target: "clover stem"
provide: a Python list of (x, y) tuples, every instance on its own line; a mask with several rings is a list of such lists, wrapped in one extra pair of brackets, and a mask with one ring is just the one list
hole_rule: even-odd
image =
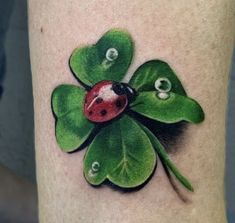
[(156, 147), (154, 148), (156, 149), (158, 154), (161, 159), (161, 161), (165, 163), (165, 164), (171, 171), (183, 186), (189, 190), (193, 192), (194, 190), (191, 184), (179, 171), (176, 166), (172, 163), (167, 154), (163, 154), (162, 151), (160, 153), (159, 151), (162, 150)]
[(187, 178), (183, 176), (177, 168), (172, 162), (169, 157), (164, 148), (160, 142), (147, 128), (142, 125), (141, 126), (146, 133), (149, 137), (149, 138), (157, 153), (160, 158), (160, 159), (169, 169), (175, 176), (184, 187), (193, 192), (194, 190), (191, 184), (187, 179)]

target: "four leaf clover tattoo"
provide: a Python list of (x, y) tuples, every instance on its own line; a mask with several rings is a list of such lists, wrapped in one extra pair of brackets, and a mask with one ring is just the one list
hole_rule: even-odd
[(136, 117), (139, 116), (147, 118), (153, 122), (172, 124), (184, 121), (192, 123), (201, 123), (204, 119), (204, 113), (200, 105), (193, 99), (188, 97), (180, 81), (174, 72), (166, 62), (159, 60), (152, 60), (145, 63), (137, 69), (128, 84), (121, 82), (132, 61), (134, 46), (131, 36), (125, 31), (120, 29), (112, 29), (107, 32), (93, 45), (75, 49), (70, 58), (69, 63), (72, 72), (82, 87), (66, 84), (61, 85), (55, 88), (52, 94), (52, 108), (56, 121), (56, 139), (61, 149), (66, 152), (71, 152), (88, 146), (83, 162), (84, 176), (91, 185), (99, 185), (107, 180), (122, 188), (134, 188), (143, 184), (150, 178), (157, 165), (158, 158), (169, 171), (189, 190), (193, 191), (192, 185), (179, 171), (170, 159), (165, 149), (155, 134)]

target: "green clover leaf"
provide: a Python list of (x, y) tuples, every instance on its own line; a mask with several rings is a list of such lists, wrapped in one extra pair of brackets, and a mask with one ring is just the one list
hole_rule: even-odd
[(60, 85), (53, 91), (52, 98), (52, 104), (53, 110), (57, 120), (56, 123), (56, 138), (59, 145), (62, 150), (66, 152), (70, 152), (75, 150), (83, 144), (90, 134), (93, 129), (94, 124), (87, 120), (83, 114), (83, 102), (84, 96), (86, 92), (82, 89), (76, 86), (70, 85)]
[(75, 49), (70, 59), (70, 66), (73, 72), (78, 79), (86, 85), (91, 86), (102, 80), (108, 80), (121, 81), (130, 65), (132, 59), (133, 51), (133, 43), (131, 38), (129, 34), (122, 30), (116, 29), (112, 29), (103, 35), (99, 41), (94, 45), (84, 47)]
[[(152, 173), (156, 164), (156, 156), (151, 143), (146, 134), (133, 119), (124, 115), (123, 117), (104, 128), (101, 131), (95, 138), (87, 150), (84, 161), (84, 168), (85, 176), (90, 184), (97, 185), (101, 184), (105, 179), (109, 179), (113, 183), (121, 187), (128, 188), (132, 188), (140, 185), (146, 181)], [(92, 165), (96, 164), (100, 166), (93, 170)]]
[[(185, 91), (180, 81), (174, 72), (167, 63), (159, 60), (153, 60), (147, 62), (140, 66), (134, 74), (129, 83), (133, 87), (137, 90), (138, 94), (135, 101), (130, 105), (131, 109), (132, 110), (139, 113), (144, 116), (165, 123), (176, 123), (182, 121), (186, 121), (194, 123), (201, 123), (204, 119), (204, 113), (200, 105), (194, 100), (187, 96)], [(158, 80), (160, 81), (158, 86), (155, 85)], [(160, 87), (162, 84), (162, 90)]]
[[(187, 96), (182, 84), (173, 70), (166, 62), (158, 60), (149, 61), (140, 66), (136, 71), (128, 84), (120, 83), (129, 68), (133, 56), (134, 44), (129, 34), (125, 31), (118, 29), (112, 29), (104, 34), (95, 44), (75, 49), (70, 58), (69, 63), (72, 72), (85, 89), (72, 85), (61, 85), (54, 89), (52, 96), (52, 108), (56, 121), (56, 139), (61, 149), (66, 152), (71, 152), (82, 146), (86, 142), (91, 142), (86, 152), (84, 160), (84, 174), (87, 181), (93, 185), (101, 185), (106, 179), (122, 188), (135, 188), (148, 180), (154, 171), (157, 164), (157, 157), (159, 157), (164, 167), (168, 169), (188, 190), (193, 191), (193, 187), (170, 160), (163, 146), (155, 135), (135, 117), (136, 113), (149, 118), (154, 122), (159, 121), (166, 124), (184, 121), (198, 124), (204, 120), (204, 113), (198, 102)], [(116, 106), (112, 111), (117, 111), (117, 115), (104, 123), (95, 122), (95, 117), (91, 121), (87, 114), (107, 115), (104, 105), (109, 107), (109, 111)], [(95, 104), (104, 103), (100, 112), (85, 111)], [(122, 94), (122, 101), (129, 101), (121, 106), (120, 101), (111, 101), (117, 98)], [(87, 94), (91, 100), (88, 105)], [(118, 113), (119, 107), (124, 109)], [(113, 83), (112, 88), (108, 85)], [(91, 135), (96, 137), (91, 139)]]
[(153, 60), (145, 63), (138, 68), (132, 77), (129, 83), (137, 92), (150, 91), (155, 91), (155, 81), (160, 78), (167, 78), (172, 83), (172, 87), (171, 91), (178, 94), (186, 96), (186, 93), (180, 81), (174, 72), (166, 62), (158, 60)]
[(186, 121), (194, 123), (200, 123), (204, 118), (204, 114), (202, 109), (198, 103), (194, 100), (188, 97), (183, 96), (172, 92), (170, 93), (167, 99), (160, 99), (156, 91), (152, 91), (148, 92), (140, 92), (135, 101), (130, 105), (132, 110), (137, 112), (147, 117), (161, 122), (168, 123), (174, 123), (182, 121)]

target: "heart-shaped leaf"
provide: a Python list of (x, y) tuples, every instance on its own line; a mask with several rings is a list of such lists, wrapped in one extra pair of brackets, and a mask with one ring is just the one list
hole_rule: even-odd
[(94, 45), (89, 46), (81, 48), (77, 48), (72, 54), (70, 61), (70, 65), (71, 69), (75, 75), (80, 81), (86, 85), (91, 86), (98, 82), (102, 80), (108, 80), (121, 81), (126, 73), (127, 70), (131, 62), (133, 54), (133, 43), (131, 38), (129, 34), (125, 31), (117, 29), (112, 29), (104, 34), (98, 42)]
[(156, 155), (151, 143), (147, 135), (133, 119), (125, 115), (120, 119), (114, 121), (102, 129), (100, 133), (96, 137), (89, 147), (84, 160), (84, 171), (87, 181), (93, 185), (100, 185), (105, 179), (109, 179), (114, 184), (124, 188), (132, 188), (142, 184), (151, 176), (156, 164)]
[(186, 121), (194, 123), (198, 123), (204, 121), (204, 113), (200, 105), (194, 100), (186, 96), (179, 95), (172, 92), (166, 93), (169, 94), (167, 99), (163, 99), (159, 98), (157, 91), (151, 91), (149, 92), (143, 92), (139, 93), (134, 102), (130, 106), (132, 110), (141, 114), (147, 117), (161, 122), (168, 123), (175, 123), (181, 121)]
[(141, 124), (139, 122), (139, 124), (144, 131), (145, 131), (149, 138), (153, 146), (164, 165), (170, 170), (184, 187), (191, 191), (195, 191), (194, 190), (191, 184), (187, 178), (183, 176), (177, 168), (172, 162), (169, 157), (164, 148), (160, 142), (150, 130)]
[(57, 120), (56, 123), (56, 138), (58, 143), (60, 147), (63, 151), (70, 152), (76, 149), (83, 144), (90, 134), (93, 129), (94, 124), (87, 120), (83, 114), (83, 102), (86, 92), (82, 89), (76, 86), (70, 85), (60, 85), (53, 91), (52, 98), (52, 108)]
[(181, 95), (186, 95), (186, 93), (180, 81), (174, 72), (166, 62), (159, 60), (154, 60), (146, 62), (142, 65), (136, 70), (129, 83), (135, 90), (139, 92), (146, 91), (154, 91), (155, 89), (155, 81), (160, 78), (167, 78), (171, 83), (172, 87), (171, 91)]

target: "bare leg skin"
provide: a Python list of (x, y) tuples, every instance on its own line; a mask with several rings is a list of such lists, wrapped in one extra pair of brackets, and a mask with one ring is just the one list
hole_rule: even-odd
[[(224, 150), (225, 116), (227, 97), (227, 81), (234, 39), (234, 4), (233, 0), (171, 1), (160, 0), (156, 1), (121, 1), (115, 0), (111, 1), (101, 0), (97, 1), (29, 0), (29, 21), (31, 58), (33, 79), (35, 118), (35, 134), (40, 221), (44, 223), (55, 222), (72, 222), (100, 223), (109, 222), (116, 223), (120, 222), (127, 223), (152, 223), (156, 222), (167, 223), (195, 223), (199, 222), (214, 223), (226, 223), (224, 199)], [(205, 111), (205, 121), (197, 125), (189, 124), (181, 136), (170, 146), (173, 152), (169, 154), (171, 158), (184, 175), (188, 177), (194, 186), (195, 191), (191, 194), (177, 184), (177, 192), (172, 186), (160, 162), (156, 171), (149, 182), (140, 190), (129, 192), (123, 192), (106, 185), (96, 188), (87, 183), (83, 175), (83, 159), (86, 149), (70, 154), (61, 151), (56, 141), (55, 134), (55, 123), (51, 108), (51, 95), (54, 88), (61, 84), (68, 83), (78, 85), (69, 68), (68, 63), (69, 58), (74, 49), (80, 46), (94, 43), (107, 31), (112, 28), (124, 28), (132, 35), (135, 46), (135, 54), (126, 79), (130, 77), (140, 64), (152, 59), (161, 59), (169, 63), (175, 71), (191, 97), (197, 100)]]

